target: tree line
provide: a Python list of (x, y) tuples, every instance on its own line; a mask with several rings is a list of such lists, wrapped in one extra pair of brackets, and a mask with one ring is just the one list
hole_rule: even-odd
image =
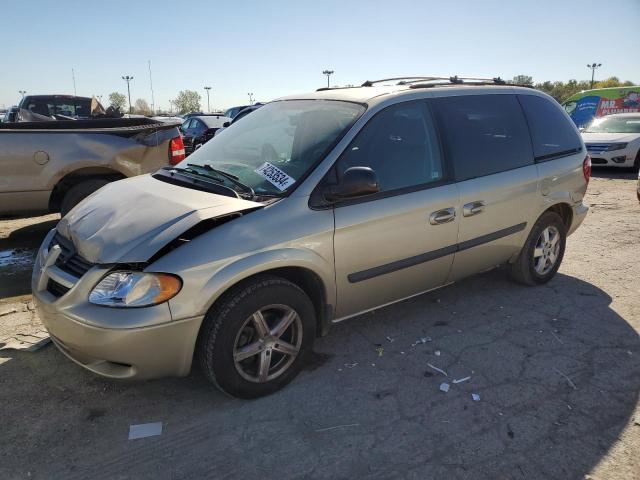
[[(180, 114), (201, 111), (201, 97), (198, 92), (190, 90), (179, 91), (177, 96), (171, 103), (176, 112)], [(113, 92), (108, 96), (109, 106), (124, 112), (128, 112), (127, 98), (124, 94), (117, 92)], [(131, 105), (132, 113), (149, 116), (154, 114), (146, 99), (138, 99)]]
[(532, 76), (522, 75), (516, 75), (512, 81), (514, 84), (525, 85), (531, 85), (536, 89), (545, 92), (561, 103), (573, 95), (583, 90), (616, 87), (632, 86), (635, 84), (630, 81), (620, 81), (618, 77), (613, 76), (605, 80), (594, 82), (592, 88), (589, 80), (579, 80), (572, 79), (566, 82), (558, 81), (547, 81), (534, 84)]
[[(548, 94), (561, 103), (572, 95), (581, 91), (591, 89), (591, 82), (587, 80), (579, 80), (572, 79), (566, 82), (558, 81), (549, 81), (534, 83), (532, 77), (527, 75), (518, 75), (512, 78), (513, 84), (529, 85)], [(179, 92), (177, 96), (171, 103), (176, 113), (181, 114), (192, 112), (201, 111), (201, 96), (198, 92), (191, 90), (184, 90)], [(632, 81), (620, 81), (618, 77), (613, 76), (605, 80), (594, 82), (592, 89), (615, 87), (634, 86)], [(109, 105), (123, 112), (127, 112), (127, 98), (123, 93), (113, 92), (108, 97)], [(154, 113), (146, 100), (138, 98), (132, 106), (132, 113), (144, 115), (150, 115)]]

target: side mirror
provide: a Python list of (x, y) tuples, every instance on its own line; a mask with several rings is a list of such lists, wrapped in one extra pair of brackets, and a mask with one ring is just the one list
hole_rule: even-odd
[(225, 128), (230, 126), (231, 122), (227, 121), (225, 122), (224, 122), (222, 126), (225, 127)]
[(334, 185), (328, 186), (323, 193), (324, 198), (330, 202), (334, 202), (373, 194), (379, 192), (379, 186), (376, 174), (370, 167), (351, 167), (346, 170), (338, 184)]

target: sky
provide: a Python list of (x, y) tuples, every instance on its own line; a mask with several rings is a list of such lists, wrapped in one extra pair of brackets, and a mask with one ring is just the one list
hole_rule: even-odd
[(268, 101), (280, 96), (313, 90), (326, 85), (325, 69), (333, 70), (331, 85), (359, 84), (368, 79), (423, 75), (446, 76), (501, 77), (507, 79), (519, 74), (530, 75), (536, 81), (591, 78), (587, 63), (602, 63), (595, 79), (614, 76), (640, 84), (640, 0), (519, 0), (429, 1), (293, 0), (169, 1), (25, 0), (4, 2), (0, 9), (2, 21), (0, 108), (17, 104), (21, 89), (31, 94), (73, 94), (73, 68), (78, 96), (104, 95), (104, 104), (109, 92), (127, 93), (123, 75), (131, 75), (131, 101), (142, 98), (152, 103), (148, 63), (151, 67), (156, 108), (167, 109), (180, 90), (198, 90), (206, 110), (206, 86), (210, 86), (211, 110), (246, 104), (251, 91), (256, 101)]

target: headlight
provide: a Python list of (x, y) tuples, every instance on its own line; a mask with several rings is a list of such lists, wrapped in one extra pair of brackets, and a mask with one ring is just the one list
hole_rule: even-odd
[(167, 301), (180, 291), (183, 282), (177, 277), (169, 274), (159, 273), (149, 273), (130, 271), (117, 271), (109, 274), (105, 277), (94, 287), (89, 296), (89, 301), (94, 304), (112, 307), (141, 307), (155, 305)]
[(611, 151), (621, 150), (626, 148), (628, 144), (626, 143), (611, 143), (606, 150)]

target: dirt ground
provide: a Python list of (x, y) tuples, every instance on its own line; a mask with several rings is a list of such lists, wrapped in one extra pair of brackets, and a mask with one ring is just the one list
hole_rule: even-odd
[[(0, 348), (0, 479), (47, 478), (62, 479), (287, 478), (528, 479), (639, 479), (640, 473), (640, 213), (633, 174), (595, 170), (586, 198), (593, 208), (581, 228), (569, 238), (564, 262), (557, 277), (544, 287), (528, 288), (513, 284), (500, 269), (333, 326), (330, 335), (317, 341), (314, 356), (307, 369), (285, 390), (254, 402), (230, 399), (209, 386), (197, 368), (188, 378), (129, 383), (107, 381), (82, 370), (49, 345), (33, 352)], [(12, 329), (37, 327), (37, 317), (29, 307), (29, 276), (35, 248), (57, 217), (47, 216), (22, 220), (0, 220), (0, 335), (10, 335)], [(162, 435), (128, 441), (129, 425), (162, 421)], [(444, 379), (452, 385), (447, 394), (438, 390)], [(427, 364), (448, 372), (446, 379)], [(452, 380), (469, 376), (469, 380), (453, 385)], [(417, 339), (429, 336), (431, 341), (415, 344)]]

